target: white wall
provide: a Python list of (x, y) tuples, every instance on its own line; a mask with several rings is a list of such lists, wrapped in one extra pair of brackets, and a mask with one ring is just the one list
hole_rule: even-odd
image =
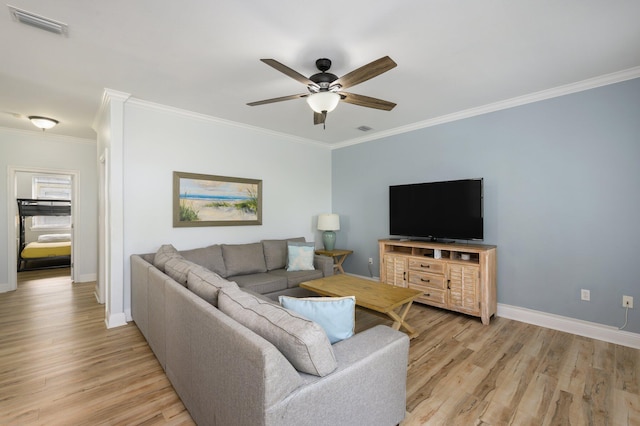
[(8, 187), (8, 168), (13, 167), (29, 169), (68, 170), (75, 170), (79, 172), (79, 225), (76, 231), (81, 236), (77, 250), (81, 252), (81, 256), (76, 259), (76, 267), (81, 281), (89, 281), (95, 279), (97, 264), (97, 203), (96, 190), (97, 186), (96, 159), (96, 146), (95, 141), (69, 137), (57, 136), (38, 131), (31, 132), (0, 128), (0, 289), (4, 288), (9, 281), (9, 271), (15, 271), (15, 265), (8, 265), (8, 211), (16, 212), (8, 203), (14, 204), (15, 200), (9, 200)]
[[(127, 315), (130, 308), (130, 279), (129, 258), (131, 254), (153, 252), (162, 244), (170, 243), (180, 250), (220, 243), (236, 243), (255, 242), (262, 239), (303, 236), (309, 241), (319, 240), (319, 234), (313, 227), (316, 215), (331, 210), (331, 154), (329, 148), (323, 145), (308, 143), (177, 110), (130, 99), (125, 103), (124, 118), (124, 204), (124, 304)], [(263, 180), (263, 225), (240, 226), (172, 228), (172, 177), (174, 171), (257, 179)], [(113, 276), (112, 285), (117, 285), (118, 279)]]

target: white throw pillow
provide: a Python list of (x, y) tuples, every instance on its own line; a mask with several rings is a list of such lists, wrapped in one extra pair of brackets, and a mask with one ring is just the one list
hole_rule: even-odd
[(287, 248), (288, 250), (288, 260), (287, 271), (302, 271), (313, 270), (315, 269), (313, 264), (315, 252), (315, 243), (311, 242), (307, 243), (295, 242), (288, 242)]
[(279, 300), (282, 306), (295, 312), (319, 324), (326, 332), (331, 344), (335, 343), (350, 337), (354, 334), (355, 322), (355, 296), (337, 297), (318, 297), (298, 298), (287, 296), (280, 296)]

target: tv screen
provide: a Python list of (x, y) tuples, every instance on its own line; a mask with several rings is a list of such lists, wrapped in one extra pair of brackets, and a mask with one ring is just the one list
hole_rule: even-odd
[(441, 239), (483, 240), (483, 179), (460, 180), (399, 185), (389, 186), (389, 206), (390, 234), (396, 236)]

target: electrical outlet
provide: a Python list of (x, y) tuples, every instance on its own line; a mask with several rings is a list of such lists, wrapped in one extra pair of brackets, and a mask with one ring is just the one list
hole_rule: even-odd
[(368, 264), (373, 264), (373, 258), (369, 258), (368, 260)]
[(627, 296), (623, 295), (622, 304), (623, 307), (629, 307), (631, 310), (633, 307), (633, 297), (631, 296)]
[(585, 289), (581, 289), (581, 300), (586, 301), (590, 301), (590, 290)]

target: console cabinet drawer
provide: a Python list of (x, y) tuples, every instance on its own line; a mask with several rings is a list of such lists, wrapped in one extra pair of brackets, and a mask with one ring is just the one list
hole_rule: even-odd
[(414, 258), (409, 258), (409, 269), (416, 270), (424, 272), (428, 272), (436, 274), (444, 274), (445, 263), (438, 261), (431, 261), (426, 259)]
[(417, 290), (423, 291), (423, 295), (419, 296), (416, 300), (418, 302), (426, 303), (430, 305), (442, 307), (447, 307), (447, 293), (445, 290), (441, 290), (420, 286), (417, 285), (410, 287)]
[(433, 274), (421, 272), (412, 271), (409, 272), (409, 284), (411, 287), (416, 286), (432, 288), (444, 290), (446, 289), (446, 280), (444, 275)]

